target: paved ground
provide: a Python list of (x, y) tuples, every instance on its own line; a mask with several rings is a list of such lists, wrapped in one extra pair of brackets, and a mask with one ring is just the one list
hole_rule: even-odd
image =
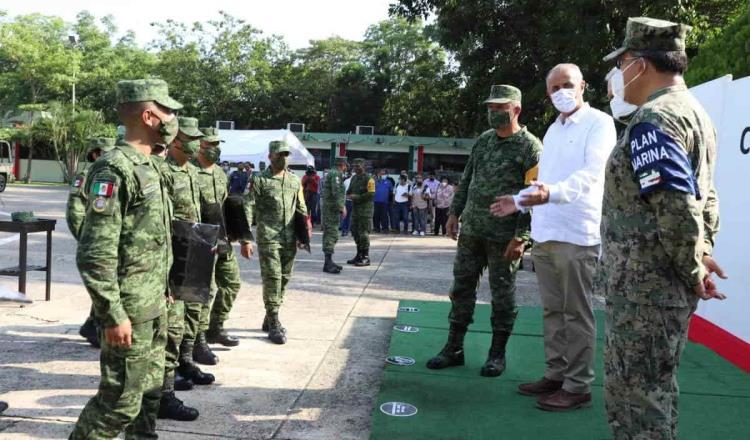
[[(217, 376), (217, 384), (178, 394), (181, 399), (199, 409), (202, 417), (191, 423), (159, 421), (160, 438), (193, 440), (201, 438), (356, 439), (369, 437), (370, 415), (381, 379), (384, 358), (399, 299), (447, 300), (455, 244), (446, 238), (374, 235), (371, 253), (372, 267), (355, 269), (347, 266), (339, 277), (321, 273), (320, 233), (315, 234), (312, 254), (299, 254), (281, 317), (291, 337), (285, 347), (269, 344), (260, 330), (263, 314), (258, 262), (239, 259), (243, 284), (227, 327), (242, 339), (240, 346), (229, 351), (218, 347), (219, 365), (208, 369)], [(43, 273), (31, 273), (28, 291), (35, 304), (23, 307), (0, 302), (0, 399), (10, 403), (10, 407), (0, 418), (0, 436), (4, 439), (65, 439), (83, 406), (98, 385), (98, 353), (76, 334), (88, 311), (90, 302), (75, 267), (75, 242), (65, 226), (64, 211), (68, 188), (10, 186), (1, 196), (0, 211), (32, 210), (40, 217), (59, 220), (53, 236), (53, 301), (44, 303)], [(533, 273), (520, 272), (518, 303), (528, 305), (539, 304)], [(0, 245), (0, 268), (17, 264), (18, 242)], [(29, 262), (44, 262), (44, 235), (30, 236)], [(354, 253), (354, 242), (347, 236), (337, 248), (336, 260), (343, 261)], [(480, 286), (480, 301), (489, 299), (486, 281)], [(1, 284), (15, 288), (16, 279), (0, 277)]]

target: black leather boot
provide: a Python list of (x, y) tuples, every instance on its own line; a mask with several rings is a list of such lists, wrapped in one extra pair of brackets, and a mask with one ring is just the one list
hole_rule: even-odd
[(86, 339), (92, 346), (96, 348), (100, 348), (99, 330), (95, 322), (90, 316), (79, 329), (79, 335)]
[(239, 345), (239, 338), (229, 335), (223, 327), (223, 323), (222, 323), (211, 326), (206, 334), (206, 339), (208, 343), (217, 344), (229, 347), (233, 347)]
[(323, 269), (324, 272), (334, 274), (338, 274), (340, 273), (342, 268), (334, 263), (332, 259), (332, 254), (326, 252), (325, 257), (325, 261)]
[(281, 345), (287, 343), (286, 330), (281, 324), (278, 318), (278, 314), (272, 314), (268, 316), (269, 326), (269, 332), (268, 337), (273, 343)]
[(208, 345), (205, 334), (204, 332), (200, 332), (197, 337), (195, 343), (193, 350), (193, 360), (198, 363), (205, 365), (216, 365), (219, 361), (218, 357), (214, 354)]
[(463, 345), (467, 327), (462, 325), (452, 323), (450, 326), (447, 343), (441, 351), (427, 362), (427, 368), (432, 369), (440, 369), (457, 366), (461, 366), (465, 364)]
[(183, 402), (175, 396), (173, 391), (162, 394), (158, 415), (158, 419), (169, 419), (179, 421), (193, 421), (199, 417), (199, 413), (197, 409), (185, 406)]
[(370, 263), (369, 254), (369, 249), (363, 249), (361, 253), (361, 256), (359, 261), (355, 263), (356, 268), (357, 267), (363, 267), (368, 266), (372, 263)]
[(506, 346), (511, 332), (501, 331), (493, 331), (492, 344), (488, 353), (487, 359), (480, 372), (480, 375), (486, 377), (496, 377), (501, 375), (504, 371), (506, 367)]
[(355, 257), (347, 261), (347, 264), (354, 265), (361, 260), (361, 250), (358, 245), (357, 248), (357, 253)]
[(179, 371), (175, 371), (174, 383), (173, 386), (174, 390), (179, 391), (188, 391), (193, 389), (194, 385), (191, 379), (185, 377), (180, 374)]

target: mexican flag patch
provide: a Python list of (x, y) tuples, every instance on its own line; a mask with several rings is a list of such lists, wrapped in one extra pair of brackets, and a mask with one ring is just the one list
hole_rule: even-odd
[(111, 197), (113, 193), (114, 186), (113, 182), (103, 182), (95, 182), (92, 187), (92, 194), (98, 196), (107, 197)]
[(640, 174), (639, 177), (641, 189), (645, 189), (652, 186), (659, 184), (662, 180), (660, 172), (656, 169), (653, 169)]

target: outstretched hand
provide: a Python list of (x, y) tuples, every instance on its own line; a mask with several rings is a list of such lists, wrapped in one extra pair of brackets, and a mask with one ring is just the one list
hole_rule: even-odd
[(497, 217), (504, 217), (514, 213), (518, 210), (517, 209), (513, 196), (509, 195), (499, 196), (495, 198), (496, 202), (490, 205), (490, 210), (491, 214)]

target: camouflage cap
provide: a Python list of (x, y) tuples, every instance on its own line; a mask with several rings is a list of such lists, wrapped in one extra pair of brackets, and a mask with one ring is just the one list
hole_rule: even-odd
[(511, 85), (492, 85), (490, 95), (488, 99), (484, 101), (485, 104), (494, 103), (503, 104), (511, 102), (521, 102), (522, 98), (522, 94), (519, 89)]
[(116, 140), (115, 138), (101, 137), (94, 137), (89, 140), (89, 145), (87, 149), (87, 154), (94, 150), (98, 149), (104, 152), (112, 150), (115, 146)]
[(627, 22), (625, 36), (622, 46), (604, 57), (604, 61), (610, 61), (616, 59), (625, 52), (629, 50), (637, 50), (685, 51), (685, 39), (687, 32), (692, 28), (687, 25), (646, 17), (630, 17)]
[(287, 142), (282, 140), (274, 140), (276, 141), (271, 141), (269, 144), (269, 153), (271, 153), (290, 152), (290, 148)]
[(178, 116), (179, 131), (188, 136), (192, 138), (199, 138), (204, 136), (204, 133), (198, 129), (198, 119), (190, 117), (182, 116)]
[(199, 129), (203, 134), (203, 138), (202, 136), (200, 140), (212, 143), (219, 142), (224, 142), (219, 136), (219, 130), (214, 127), (202, 127)]
[(365, 159), (361, 158), (358, 158), (353, 160), (353, 164), (359, 166), (365, 166)]
[(167, 83), (163, 80), (159, 79), (140, 79), (138, 80), (122, 80), (117, 83), (117, 104), (133, 102), (138, 102), (153, 101), (171, 110), (179, 110), (184, 106), (169, 96)]

